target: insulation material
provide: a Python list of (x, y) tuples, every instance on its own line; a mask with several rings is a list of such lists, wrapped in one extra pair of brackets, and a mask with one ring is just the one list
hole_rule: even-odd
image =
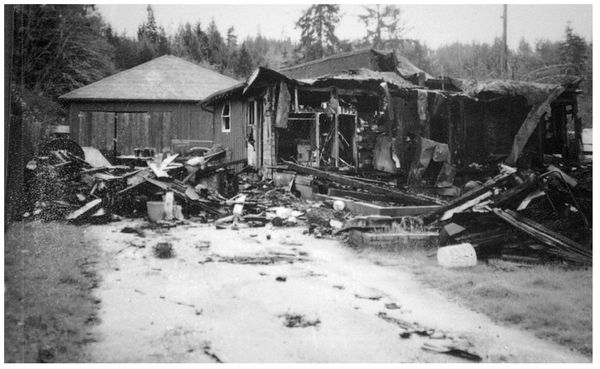
[(409, 181), (418, 183), (432, 160), (436, 162), (442, 162), (443, 164), (436, 181), (436, 187), (451, 187), (456, 173), (455, 167), (451, 163), (451, 155), (447, 144), (440, 143), (426, 138), (420, 137), (418, 148), (415, 153), (415, 160), (414, 160), (409, 173)]
[(279, 94), (277, 102), (277, 107), (275, 124), (277, 128), (288, 128), (288, 116), (291, 100), (291, 96), (285, 82), (280, 82)]

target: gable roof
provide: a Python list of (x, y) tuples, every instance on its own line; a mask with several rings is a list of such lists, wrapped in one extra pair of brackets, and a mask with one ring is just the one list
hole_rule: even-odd
[(236, 80), (183, 59), (170, 55), (165, 55), (118, 73), (60, 96), (62, 100), (97, 100), (174, 101), (200, 101), (214, 92), (238, 84)]

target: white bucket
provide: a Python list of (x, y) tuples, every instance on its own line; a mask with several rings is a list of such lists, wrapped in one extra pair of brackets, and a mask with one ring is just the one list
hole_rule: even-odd
[(165, 215), (165, 209), (164, 202), (162, 201), (148, 201), (147, 204), (147, 209), (148, 217), (150, 221), (155, 222), (159, 220), (163, 220)]
[(462, 244), (447, 246), (439, 248), (437, 254), (438, 264), (446, 268), (467, 267), (475, 266), (477, 263), (476, 251), (470, 243), (462, 243)]

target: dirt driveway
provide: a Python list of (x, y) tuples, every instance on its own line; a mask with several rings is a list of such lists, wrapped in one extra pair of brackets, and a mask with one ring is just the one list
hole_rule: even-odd
[[(462, 358), (421, 350), (422, 345), (427, 342), (438, 344), (449, 342), (449, 337), (483, 358), (484, 362), (589, 362), (588, 358), (557, 345), (537, 339), (531, 334), (495, 324), (488, 318), (448, 301), (438, 293), (419, 284), (409, 272), (372, 263), (337, 241), (317, 239), (302, 233), (302, 228), (218, 230), (211, 225), (183, 225), (161, 233), (147, 229), (145, 237), (119, 232), (123, 227), (140, 225), (142, 221), (125, 221), (102, 226), (91, 226), (86, 229), (86, 237), (100, 246), (105, 255), (100, 269), (101, 281), (97, 293), (101, 305), (96, 333), (97, 341), (89, 346), (92, 362), (445, 362), (463, 362)], [(408, 338), (399, 337), (402, 330), (390, 317), (436, 330), (434, 338), (413, 334)], [(152, 247), (159, 242), (170, 242), (176, 254), (172, 259), (159, 259), (153, 255)]]

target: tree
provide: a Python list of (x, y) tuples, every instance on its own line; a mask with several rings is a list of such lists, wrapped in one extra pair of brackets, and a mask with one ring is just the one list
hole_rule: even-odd
[(21, 87), (54, 99), (62, 94), (100, 79), (114, 71), (114, 65), (111, 59), (113, 48), (105, 38), (106, 26), (102, 18), (91, 5), (56, 5), (20, 5), (15, 7), (14, 47), (14, 82)]
[(235, 31), (233, 26), (232, 26), (228, 29), (227, 33), (227, 37), (226, 42), (227, 48), (231, 51), (237, 48), (237, 35), (235, 35)]
[(151, 5), (148, 5), (146, 9), (147, 11), (147, 21), (141, 24), (138, 28), (138, 39), (142, 39), (145, 38), (149, 40), (153, 44), (157, 44), (159, 37), (159, 31), (155, 19), (154, 13)]
[(329, 4), (316, 4), (311, 6), (307, 9), (296, 23), (296, 28), (301, 29), (301, 37), (298, 51), (301, 55), (302, 62), (317, 59), (335, 53), (338, 49), (339, 41), (335, 33), (335, 26), (340, 22), (339, 11), (339, 5)]
[(386, 5), (382, 7), (378, 4), (374, 6), (363, 6), (367, 13), (359, 16), (359, 18), (365, 25), (367, 33), (364, 39), (366, 43), (370, 43), (373, 48), (381, 49), (392, 48), (397, 48), (402, 34), (405, 29), (405, 25), (401, 18), (401, 11), (396, 5)]
[(208, 62), (213, 65), (216, 65), (222, 68), (225, 60), (224, 59), (223, 54), (225, 51), (225, 45), (222, 37), (215, 23), (214, 19), (212, 19), (206, 32), (207, 36), (208, 48)]
[(234, 67), (233, 71), (236, 76), (242, 78), (247, 78), (252, 73), (253, 69), (253, 65), (252, 58), (246, 46), (245, 41), (241, 46), (239, 53), (234, 63)]
[(559, 54), (562, 62), (566, 64), (571, 64), (574, 70), (574, 73), (579, 75), (583, 72), (588, 55), (588, 49), (586, 41), (580, 36), (574, 33), (569, 23), (565, 30), (565, 41), (559, 44)]

